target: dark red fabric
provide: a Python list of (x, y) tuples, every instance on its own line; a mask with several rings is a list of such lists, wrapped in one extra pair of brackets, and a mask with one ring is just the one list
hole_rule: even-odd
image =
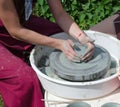
[(40, 88), (40, 84), (38, 79), (35, 73), (32, 68), (27, 65), (27, 64), (17, 57), (9, 52), (4, 46), (0, 44), (0, 78), (0, 92), (2, 96), (5, 106), (6, 107), (44, 107), (44, 102), (41, 101), (42, 97), (43, 99), (42, 93)]
[[(0, 34), (0, 43), (7, 47), (12, 53), (19, 57), (24, 58), (24, 55), (25, 51), (30, 51), (33, 47), (33, 45), (17, 40), (11, 37), (9, 33), (7, 31), (3, 25), (2, 27), (2, 23), (1, 21)], [(63, 31), (56, 25), (56, 24), (49, 21), (40, 17), (35, 16), (31, 16), (29, 20), (24, 24), (25, 27), (32, 30), (45, 35), (49, 36), (56, 33), (61, 32)]]
[(4, 25), (3, 24), (1, 20), (0, 21), (0, 27)]
[(49, 36), (56, 33), (62, 32), (61, 28), (55, 23), (48, 21), (48, 20), (41, 17), (33, 16), (31, 16), (29, 20), (24, 24), (25, 27), (32, 30), (45, 35)]
[[(33, 45), (20, 41), (17, 40), (11, 37), (1, 22), (0, 31), (0, 92), (2, 96), (5, 106), (6, 107), (44, 107), (44, 102), (40, 101), (43, 97), (41, 90), (41, 86), (37, 76), (36, 74), (30, 66), (21, 60), (22, 57), (23, 59), (23, 52), (26, 51), (30, 51), (33, 47)], [(29, 20), (26, 22), (24, 26), (39, 33), (41, 33), (49, 36), (49, 35), (63, 31), (57, 26), (57, 25), (42, 18), (39, 18), (35, 16), (31, 16)]]

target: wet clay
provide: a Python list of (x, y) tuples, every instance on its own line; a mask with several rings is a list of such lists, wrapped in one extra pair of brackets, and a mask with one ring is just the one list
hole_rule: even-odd
[[(111, 57), (107, 51), (107, 50), (100, 46), (96, 45), (95, 48), (94, 54), (92, 59), (90, 61), (86, 62), (74, 62), (68, 59), (65, 55), (65, 54), (60, 51), (53, 51), (50, 56), (50, 66), (55, 72), (56, 70), (57, 75), (64, 79), (72, 81), (85, 81), (94, 80), (100, 78), (105, 75), (107, 71), (110, 67), (111, 63)], [(78, 47), (81, 49), (77, 50), (80, 55), (85, 53), (86, 52), (85, 47)], [(85, 51), (83, 52), (80, 51)], [(87, 50), (87, 47), (86, 48)]]

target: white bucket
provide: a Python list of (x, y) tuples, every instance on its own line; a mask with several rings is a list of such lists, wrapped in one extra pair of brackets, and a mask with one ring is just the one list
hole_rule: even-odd
[[(65, 98), (70, 99), (89, 99), (96, 98), (107, 95), (114, 91), (115, 90), (120, 86), (120, 82), (117, 76), (117, 73), (114, 74), (106, 78), (101, 79), (93, 81), (87, 82), (79, 82), (63, 81), (53, 78), (50, 77), (46, 75), (39, 70), (37, 66), (41, 57), (41, 55), (48, 54), (53, 49), (49, 50), (48, 51), (48, 47), (43, 47), (46, 48), (46, 53), (43, 53), (40, 46), (36, 46), (32, 51), (30, 55), (30, 62), (32, 67), (35, 71), (37, 73), (38, 77), (40, 80), (44, 89), (50, 93), (56, 96)], [(105, 48), (110, 54), (110, 55), (114, 57), (117, 63), (119, 63), (120, 55), (120, 41), (113, 37), (107, 34), (102, 33), (98, 32), (90, 31), (85, 31), (87, 34), (89, 36), (94, 39), (95, 39), (95, 44), (99, 45)], [(64, 33), (59, 33), (51, 36), (58, 38), (64, 38), (66, 39), (71, 37), (67, 35), (67, 34), (63, 32)]]

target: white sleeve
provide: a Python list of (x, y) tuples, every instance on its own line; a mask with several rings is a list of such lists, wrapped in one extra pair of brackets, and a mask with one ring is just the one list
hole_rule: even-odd
[(28, 20), (32, 12), (32, 1), (34, 0), (25, 0), (25, 19)]

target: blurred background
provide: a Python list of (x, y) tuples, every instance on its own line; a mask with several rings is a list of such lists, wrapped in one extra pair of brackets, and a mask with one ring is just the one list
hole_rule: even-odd
[[(118, 0), (61, 0), (62, 3), (65, 9), (77, 23), (81, 28), (82, 29), (86, 30), (90, 28), (92, 26), (96, 24), (102, 20), (115, 13), (119, 10), (120, 10), (120, 1)], [(38, 0), (35, 6), (33, 13), (35, 15), (43, 17), (49, 20), (54, 22), (54, 19), (51, 13), (47, 4), (46, 0)]]

